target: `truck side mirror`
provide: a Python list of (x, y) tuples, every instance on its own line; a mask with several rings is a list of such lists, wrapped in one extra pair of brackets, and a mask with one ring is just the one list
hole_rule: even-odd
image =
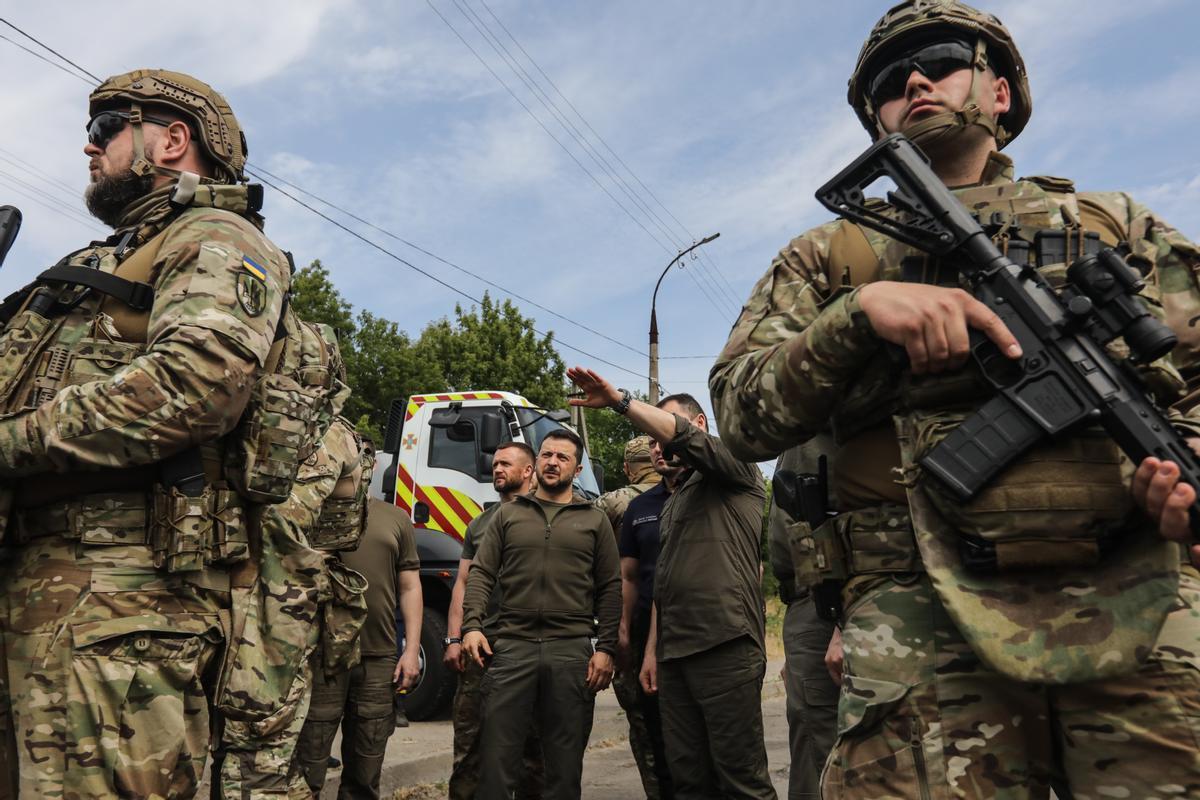
[(481, 452), (487, 454), (493, 454), (503, 441), (506, 427), (503, 419), (498, 413), (487, 412), (482, 415), (480, 422), (480, 436), (479, 447)]
[(605, 493), (604, 482), (605, 472), (602, 464), (593, 461), (593, 472), (600, 494)]
[(450, 407), (435, 409), (430, 416), (429, 421), (429, 426), (433, 428), (454, 428), (460, 421), (460, 413), (458, 408), (452, 406)]
[(389, 409), (382, 450), (386, 453), (395, 454), (399, 451), (402, 430), (407, 406), (407, 400), (399, 398), (393, 400)]
[(571, 421), (571, 416), (570, 412), (564, 409), (557, 409), (550, 411), (546, 414), (547, 418), (560, 424), (569, 424)]

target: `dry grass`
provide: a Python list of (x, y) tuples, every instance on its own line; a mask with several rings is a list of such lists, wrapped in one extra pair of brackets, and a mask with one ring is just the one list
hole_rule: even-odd
[(423, 784), (415, 786), (402, 788), (391, 796), (391, 800), (433, 800), (445, 797), (449, 786), (445, 781), (429, 784)]

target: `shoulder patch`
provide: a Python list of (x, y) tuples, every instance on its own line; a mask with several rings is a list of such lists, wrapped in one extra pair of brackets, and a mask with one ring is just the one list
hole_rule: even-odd
[(256, 317), (262, 314), (267, 304), (267, 291), (265, 281), (265, 273), (261, 273), (262, 277), (257, 273), (247, 270), (238, 273), (236, 281), (236, 295), (241, 306), (249, 316)]

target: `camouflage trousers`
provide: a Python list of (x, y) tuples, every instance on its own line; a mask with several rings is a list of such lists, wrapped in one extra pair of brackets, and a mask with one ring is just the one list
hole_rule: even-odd
[(226, 575), (208, 570), (169, 576), (154, 569), (150, 549), (140, 545), (88, 546), (56, 536), (45, 536), (13, 549), (3, 572), (6, 602), (1, 620), (22, 797), (36, 798), (164, 797), (191, 798), (203, 774), (210, 736), (209, 701), (222, 648), (229, 598)]
[(823, 775), (822, 792), (827, 800), (842, 798), (1046, 798), (1052, 783), (1067, 786), (1075, 799), (1200, 797), (1200, 575), (1185, 567), (1176, 604), (1167, 619), (1154, 650), (1134, 675), (1071, 685), (1042, 685), (1018, 682), (992, 672), (981, 664), (950, 620), (925, 575), (864, 576), (851, 581), (846, 590), (845, 674), (839, 706), (838, 738)]
[(810, 800), (820, 796), (820, 774), (835, 739), (838, 691), (823, 662), (835, 625), (818, 617), (811, 597), (806, 594), (789, 603), (784, 617), (782, 633), (785, 652), (784, 684), (786, 691), (786, 712), (788, 721), (790, 761), (788, 789), (788, 800)]
[[(460, 675), (453, 705), (453, 766), (449, 781), (449, 800), (471, 800), (475, 795), (479, 782), (480, 756), (480, 739), (482, 723), (482, 697), (480, 689), (485, 670), (469, 660), (466, 667)], [(541, 745), (535, 723), (526, 742), (523, 758), (522, 778), (515, 796), (523, 800), (538, 800), (542, 797), (544, 771)]]
[(309, 711), (312, 693), (311, 680), (312, 669), (311, 662), (307, 663), (291, 687), (293, 712), (285, 726), (264, 735), (252, 724), (238, 720), (222, 719), (219, 725), (219, 748), (214, 751), (211, 800), (267, 800), (271, 798), (287, 798), (291, 800), (310, 800), (312, 795), (296, 757), (298, 742)]

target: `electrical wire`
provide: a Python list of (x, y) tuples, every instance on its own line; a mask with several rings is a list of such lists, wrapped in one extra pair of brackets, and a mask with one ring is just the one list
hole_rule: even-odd
[(643, 357), (647, 358), (648, 354), (629, 345), (521, 295), (483, 276), (446, 259), (392, 232), (337, 205), (290, 181), (272, 173), (257, 164), (248, 165), (260, 173), (280, 182), (358, 222), (371, 228), (429, 257), (487, 285), (592, 334)]
[[(656, 195), (615, 151), (603, 136), (593, 127), (572, 102), (521, 44), (492, 9), (486, 0), (478, 0), (505, 33), (554, 91), (567, 105), (578, 119), (604, 148), (654, 202), (660, 208), (669, 216), (691, 241), (696, 241), (697, 237), (687, 227)], [(713, 259), (705, 251), (701, 251), (701, 257), (711, 264), (730, 292), (735, 305), (738, 301), (732, 285)]]
[[(453, 24), (437, 8), (431, 0), (426, 0), (427, 4), (441, 20), (495, 79), (537, 124), (604, 193), (640, 228), (654, 241), (669, 254), (673, 252), (671, 247), (664, 243), (618, 199), (546, 125), (466, 39)], [(704, 291), (705, 296), (717, 311), (728, 318), (728, 312), (722, 309), (708, 293)]]
[[(263, 175), (248, 167), (246, 171), (284, 196), (364, 243), (449, 290), (477, 304), (482, 304), (482, 300), (434, 275), (366, 237), (277, 185)], [(560, 338), (553, 339), (558, 345), (631, 375), (641, 378), (648, 379), (646, 375), (607, 360), (567, 343)], [(531, 326), (531, 330), (540, 336), (547, 337), (551, 335)]]

